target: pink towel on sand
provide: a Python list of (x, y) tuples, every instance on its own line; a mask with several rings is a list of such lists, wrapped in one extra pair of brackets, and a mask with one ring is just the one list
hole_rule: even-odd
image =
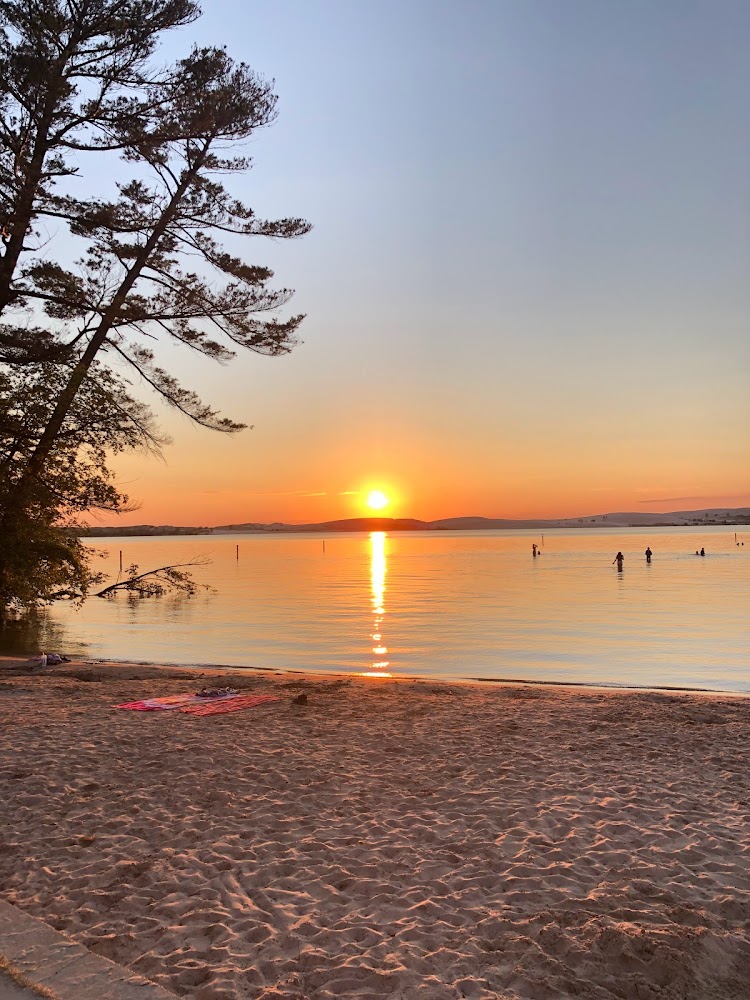
[[(129, 710), (142, 711), (174, 710), (186, 705), (202, 705), (208, 700), (193, 693), (185, 693), (146, 699), (114, 706), (116, 708)], [(220, 695), (220, 700), (226, 700), (237, 696), (232, 694)]]
[(196, 700), (196, 695), (189, 693), (173, 695), (140, 700), (129, 703), (125, 703), (114, 706), (115, 708), (138, 711), (152, 711), (176, 709), (184, 705), (190, 704)]
[(268, 702), (281, 700), (277, 697), (268, 695), (240, 695), (232, 698), (212, 700), (206, 703), (206, 699), (200, 699), (205, 703), (187, 705), (179, 708), (179, 712), (200, 716), (207, 716), (234, 712), (253, 707)]

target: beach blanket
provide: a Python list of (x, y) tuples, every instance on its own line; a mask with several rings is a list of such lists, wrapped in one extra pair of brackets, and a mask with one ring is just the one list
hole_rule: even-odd
[[(129, 703), (125, 703), (114, 706), (115, 708), (138, 711), (152, 711), (175, 710), (192, 705), (204, 705), (208, 699), (193, 693), (183, 693), (174, 695), (145, 699)], [(210, 702), (223, 701), (237, 697), (235, 694), (224, 694), (216, 698), (212, 698)]]
[(266, 702), (279, 701), (279, 697), (268, 695), (240, 695), (229, 698), (213, 699), (208, 703), (202, 698), (202, 704), (193, 704), (179, 707), (179, 712), (200, 716), (215, 715), (239, 711), (259, 705)]

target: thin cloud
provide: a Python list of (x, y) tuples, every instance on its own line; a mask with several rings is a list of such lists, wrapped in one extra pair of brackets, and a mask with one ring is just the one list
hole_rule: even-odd
[(695, 501), (724, 500), (746, 500), (750, 497), (748, 493), (731, 495), (721, 494), (685, 496), (672, 498), (663, 498), (637, 501), (641, 504), (656, 504)]
[(316, 493), (311, 493), (306, 490), (293, 490), (289, 491), (256, 491), (252, 492), (248, 491), (236, 491), (251, 496), (304, 496), (302, 497), (321, 495)]
[(261, 491), (233, 490), (229, 489), (227, 490), (195, 491), (195, 495), (229, 495), (238, 496), (288, 496), (311, 497), (325, 496), (329, 494), (323, 492), (310, 492), (306, 490), (278, 491)]
[(695, 501), (703, 499), (710, 499), (709, 497), (697, 496), (682, 496), (684, 497), (662, 498), (643, 500), (637, 501), (641, 504), (654, 504), (669, 503), (691, 501)]

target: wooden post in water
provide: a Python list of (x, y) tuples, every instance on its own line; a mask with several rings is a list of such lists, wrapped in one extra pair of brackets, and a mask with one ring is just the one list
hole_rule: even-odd
[(323, 540), (323, 553), (325, 556), (326, 549), (325, 544), (325, 540)]
[(239, 546), (237, 543), (236, 548), (236, 561), (240, 560), (239, 559)]
[(119, 552), (119, 565), (120, 573), (122, 573), (123, 567), (123, 561), (122, 556), (123, 554), (121, 549)]

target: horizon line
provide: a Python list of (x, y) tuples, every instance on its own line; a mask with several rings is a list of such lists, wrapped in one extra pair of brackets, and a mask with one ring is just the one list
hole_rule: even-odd
[(503, 521), (512, 523), (535, 522), (559, 522), (603, 520), (612, 517), (622, 517), (633, 516), (637, 517), (703, 514), (724, 512), (728, 515), (746, 511), (750, 512), (750, 506), (740, 507), (721, 506), (708, 508), (642, 512), (636, 511), (610, 511), (605, 513), (562, 516), (539, 516), (511, 517), (480, 515), (456, 515), (428, 519), (409, 516), (399, 516), (366, 514), (352, 517), (330, 518), (320, 521), (233, 521), (220, 524), (160, 524), (145, 522), (128, 525), (104, 525), (88, 524), (81, 526), (90, 529), (116, 527), (128, 528), (141, 527), (162, 527), (208, 529), (213, 530), (228, 526), (251, 524), (265, 526), (282, 525), (292, 527), (350, 522), (351, 521), (386, 521), (393, 522), (414, 521), (423, 524), (433, 524), (441, 522), (464, 520)]

